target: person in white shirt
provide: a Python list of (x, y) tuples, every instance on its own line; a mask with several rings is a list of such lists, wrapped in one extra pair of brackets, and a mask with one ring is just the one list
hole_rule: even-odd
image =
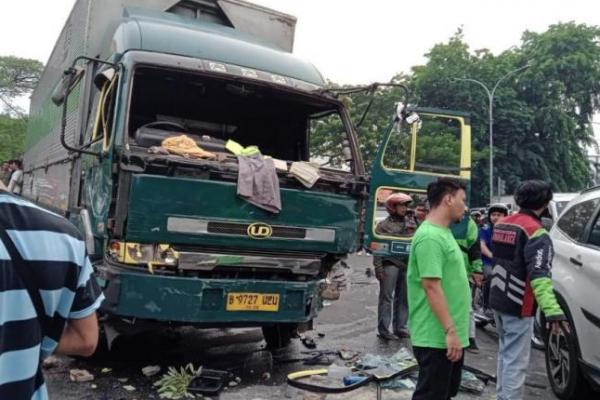
[(22, 162), (17, 159), (9, 161), (9, 166), (11, 173), (10, 179), (8, 184), (7, 191), (15, 194), (20, 195), (22, 190), (23, 178)]

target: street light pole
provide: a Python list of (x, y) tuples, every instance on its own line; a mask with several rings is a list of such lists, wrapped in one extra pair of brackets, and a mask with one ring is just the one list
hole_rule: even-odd
[(493, 190), (494, 186), (493, 175), (493, 102), (495, 93), (501, 82), (514, 74), (530, 67), (530, 63), (525, 65), (510, 72), (499, 78), (490, 92), (489, 88), (485, 84), (477, 80), (469, 78), (453, 78), (457, 81), (466, 81), (475, 83), (481, 86), (487, 94), (488, 98), (489, 134), (489, 145), (490, 149), (489, 156), (489, 200), (490, 206), (493, 202)]

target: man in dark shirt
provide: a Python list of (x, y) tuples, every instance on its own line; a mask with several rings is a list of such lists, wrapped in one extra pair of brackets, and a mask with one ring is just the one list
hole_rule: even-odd
[[(380, 289), (378, 311), (378, 337), (387, 340), (396, 340), (401, 337), (405, 338), (409, 336), (407, 325), (408, 317), (408, 310), (406, 292), (406, 267), (407, 257), (397, 256), (375, 256), (373, 260), (376, 276), (380, 283)], [(401, 237), (409, 237), (413, 235), (417, 227), (417, 222), (413, 216), (408, 214), (408, 205), (412, 200), (410, 196), (402, 193), (396, 193), (386, 198), (386, 208), (389, 214), (387, 218), (377, 224), (375, 231), (378, 236)], [(388, 330), (392, 322), (393, 333)]]
[(488, 223), (486, 224), (480, 229), (479, 234), (481, 250), (481, 257), (483, 264), (483, 271), (485, 280), (483, 286), (483, 302), (484, 312), (489, 315), (492, 313), (489, 309), (489, 295), (492, 270), (494, 266), (492, 249), (492, 239), (494, 226), (503, 218), (508, 216), (508, 208), (503, 204), (500, 203), (496, 204), (492, 204), (488, 210)]

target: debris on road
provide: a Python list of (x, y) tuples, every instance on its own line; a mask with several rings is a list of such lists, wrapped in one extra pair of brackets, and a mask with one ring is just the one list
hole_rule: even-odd
[(69, 371), (70, 379), (70, 380), (76, 382), (86, 382), (93, 381), (94, 379), (94, 375), (93, 375), (86, 370), (82, 369), (73, 369)]
[(321, 296), (324, 301), (324, 306), (327, 306), (329, 302), (339, 300), (341, 296), (341, 291), (348, 290), (349, 286), (348, 272), (344, 269), (349, 269), (348, 265), (342, 261), (333, 266), (327, 277), (320, 286), (320, 292)]
[(315, 341), (315, 336), (317, 336), (316, 332), (313, 330), (309, 330), (311, 331), (307, 331), (300, 335), (300, 338), (302, 343), (306, 348), (310, 349), (314, 349), (318, 346), (317, 345)]
[(132, 392), (136, 390), (137, 389), (133, 386), (129, 385), (125, 385), (124, 387), (123, 385), (123, 389), (129, 392)]
[(321, 297), (325, 300), (338, 300), (340, 297), (340, 292), (337, 287), (333, 287), (332, 284), (324, 289), (321, 294)]
[(303, 400), (324, 400), (326, 397), (326, 395), (324, 394), (308, 393), (305, 393), (303, 397)]
[(462, 370), (462, 376), (460, 386), (460, 390), (464, 392), (468, 392), (472, 393), (479, 394), (483, 393), (486, 384), (476, 377), (476, 375), (468, 371)]
[(59, 361), (55, 356), (49, 356), (43, 360), (42, 365), (43, 369), (50, 369), (55, 367), (58, 365)]
[[(366, 372), (382, 369), (393, 371), (404, 370), (412, 366), (418, 365), (411, 352), (405, 348), (401, 348), (398, 352), (391, 357), (386, 357), (378, 355), (367, 354), (360, 359), (357, 364), (358, 368)], [(460, 390), (469, 393), (482, 394), (488, 381), (479, 377), (474, 368), (466, 366), (463, 369)], [(407, 377), (400, 377), (387, 380), (381, 384), (382, 388), (391, 389), (405, 389), (414, 390), (417, 376), (417, 373)]]
[(337, 351), (327, 350), (315, 350), (313, 351), (305, 351), (301, 352), (302, 357), (286, 358), (275, 358), (274, 360), (276, 364), (283, 364), (288, 363), (301, 362), (305, 365), (322, 365), (329, 366), (333, 361), (329, 356), (337, 355)]
[(353, 360), (357, 358), (359, 355), (359, 353), (358, 352), (345, 349), (341, 349), (339, 352), (339, 355), (342, 360), (347, 361)]
[(151, 377), (159, 373), (161, 369), (161, 367), (156, 365), (151, 365), (153, 366), (147, 366), (143, 368), (142, 369), (141, 371), (143, 375), (147, 377)]
[(304, 337), (300, 339), (302, 340), (301, 341), (304, 346), (309, 349), (315, 349), (317, 346), (313, 338), (308, 337)]
[(386, 389), (402, 389), (413, 390), (416, 388), (416, 384), (413, 379), (407, 378), (403, 378), (399, 379), (394, 379), (387, 381), (383, 382), (381, 386)]
[(222, 390), (226, 390), (230, 387), (236, 387), (241, 381), (241, 379), (236, 377), (230, 372), (218, 370), (204, 369), (192, 379), (188, 386), (187, 391), (193, 394), (208, 395), (217, 395)]
[(327, 370), (327, 376), (336, 380), (342, 381), (341, 380), (346, 376), (352, 375), (352, 371), (350, 367), (340, 366), (334, 363), (329, 366)]

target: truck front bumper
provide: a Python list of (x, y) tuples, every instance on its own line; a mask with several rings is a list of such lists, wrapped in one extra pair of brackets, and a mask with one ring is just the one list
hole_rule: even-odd
[[(177, 276), (153, 275), (146, 272), (138, 272), (130, 268), (122, 268), (108, 263), (98, 268), (98, 280), (104, 292), (106, 299), (102, 306), (101, 310), (109, 315), (127, 318), (135, 318), (185, 324), (194, 324), (206, 326), (257, 326), (278, 323), (296, 323), (307, 322), (314, 318), (322, 307), (317, 281), (300, 282), (241, 279), (203, 279)], [(280, 294), (279, 311), (226, 311), (227, 293), (257, 293)]]

